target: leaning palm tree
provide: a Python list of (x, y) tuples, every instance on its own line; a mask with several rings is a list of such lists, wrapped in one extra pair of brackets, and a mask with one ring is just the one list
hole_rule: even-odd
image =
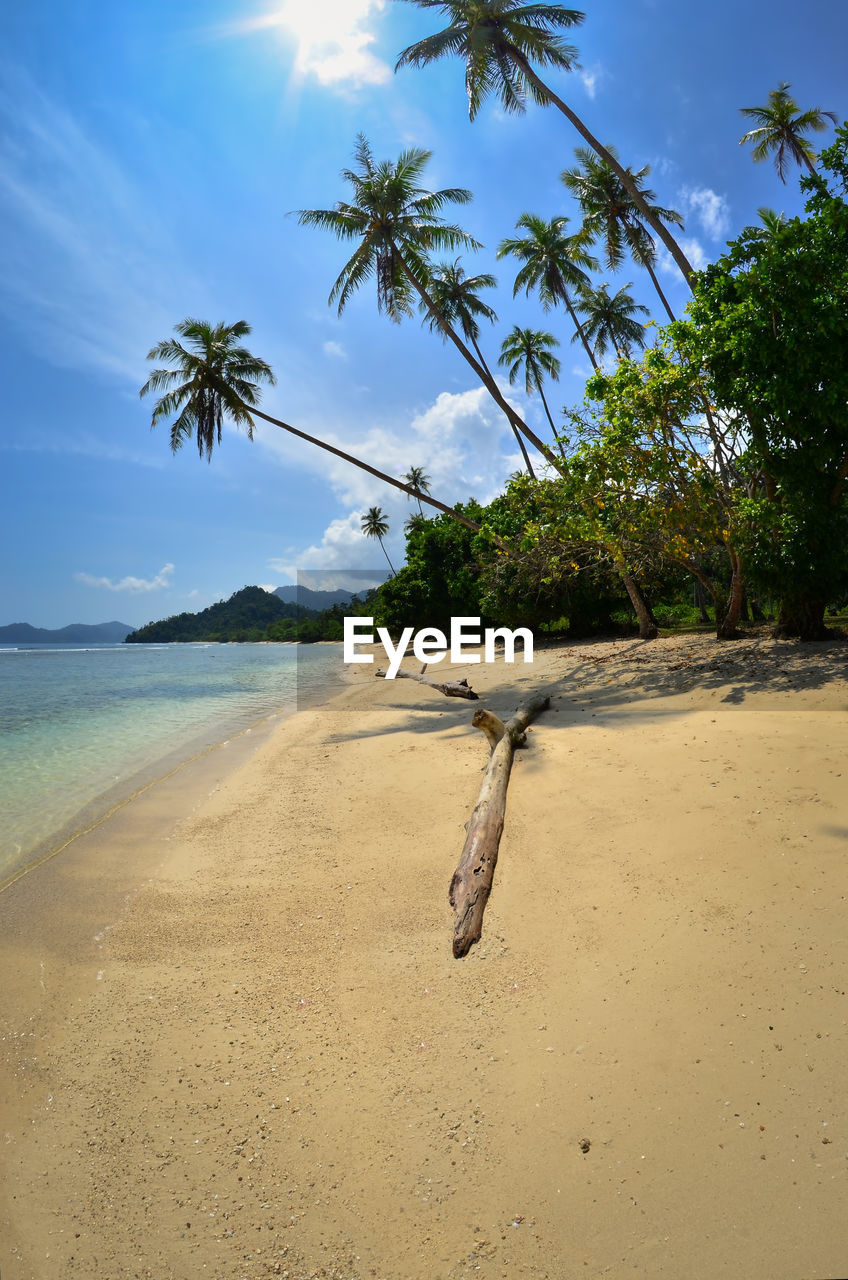
[(478, 377), (506, 416), (556, 466), (556, 459), (505, 400), (490, 372), (479, 362), (442, 314), (430, 292), (431, 277), (430, 252), (446, 249), (479, 247), (470, 235), (456, 225), (443, 223), (440, 213), (447, 203), (469, 203), (472, 193), (457, 187), (430, 193), (419, 184), (432, 153), (416, 147), (404, 151), (396, 162), (376, 162), (366, 139), (359, 134), (355, 150), (356, 169), (344, 170), (341, 176), (354, 188), (351, 202), (340, 201), (331, 209), (299, 210), (299, 224), (330, 230), (341, 239), (357, 241), (355, 252), (341, 270), (328, 299), (337, 303), (339, 314), (359, 287), (376, 277), (378, 307), (396, 321), (412, 313), (412, 299), (417, 296)]
[(602, 359), (611, 347), (619, 360), (629, 358), (633, 347), (645, 348), (645, 325), (636, 318), (637, 313), (649, 314), (648, 308), (636, 302), (628, 292), (629, 283), (621, 288), (613, 295), (609, 294), (608, 286), (604, 283), (598, 287), (587, 289), (581, 296), (577, 304), (584, 317), (584, 326), (587, 334), (593, 342), (596, 354)]
[(572, 301), (572, 292), (586, 288), (590, 282), (587, 271), (597, 266), (596, 260), (587, 252), (585, 237), (566, 234), (567, 216), (556, 217), (547, 222), (537, 214), (523, 213), (515, 225), (526, 232), (526, 236), (504, 239), (498, 247), (497, 257), (513, 256), (522, 264), (514, 281), (514, 297), (522, 288), (528, 294), (535, 289), (546, 312), (560, 303), (566, 308), (593, 367), (597, 367), (592, 350), (586, 338)]
[[(165, 367), (154, 369), (140, 391), (140, 397), (161, 391), (152, 415), (152, 428), (172, 418), (170, 440), (172, 451), (177, 452), (186, 441), (195, 437), (200, 456), (211, 460), (214, 445), (221, 442), (222, 427), (227, 421), (244, 428), (251, 439), (256, 416), (364, 471), (412, 497), (419, 498), (478, 533), (482, 526), (421, 490), (416, 489), (332, 445), (258, 409), (262, 383), (272, 385), (277, 381), (269, 365), (239, 344), (252, 330), (245, 320), (228, 326), (189, 318), (175, 326), (175, 331), (186, 344), (171, 338), (157, 344), (148, 352), (148, 359), (164, 362)], [(509, 550), (507, 544), (498, 539), (502, 549)]]
[(779, 177), (785, 184), (787, 164), (792, 161), (800, 166), (805, 164), (811, 174), (815, 173), (816, 154), (806, 134), (810, 132), (824, 132), (827, 128), (827, 118), (835, 124), (839, 121), (835, 113), (814, 108), (803, 113), (789, 92), (790, 84), (782, 81), (776, 90), (770, 90), (766, 106), (740, 108), (741, 114), (756, 122), (756, 127), (748, 131), (740, 140), (739, 145), (753, 144), (753, 161), (762, 162), (774, 154), (775, 167)]
[[(634, 261), (646, 270), (667, 313), (673, 322), (676, 318), (660, 285), (655, 270), (657, 252), (654, 238), (627, 188), (612, 168), (587, 148), (577, 148), (574, 153), (579, 164), (562, 172), (561, 179), (569, 192), (579, 201), (584, 220), (583, 228), (593, 242), (601, 241), (607, 267), (611, 270), (619, 270), (627, 251)], [(683, 227), (683, 219), (677, 211), (661, 207), (655, 203), (655, 193), (644, 185), (644, 180), (650, 172), (650, 166), (645, 166), (634, 174), (628, 166), (627, 172), (657, 220)], [(609, 145), (609, 153), (616, 155), (615, 147)]]
[[(481, 366), (491, 378), (491, 372), (479, 345), (480, 329), (479, 320), (484, 319), (491, 323), (498, 321), (494, 310), (478, 296), (480, 289), (496, 287), (496, 278), (490, 272), (468, 277), (457, 258), (453, 263), (441, 263), (432, 268), (428, 290), (439, 311), (436, 315), (422, 302), (419, 307), (425, 314), (425, 322), (432, 331), (438, 331), (445, 341), (444, 320), (454, 329), (459, 328), (465, 340), (470, 343)], [(536, 478), (523, 438), (512, 416), (506, 416), (522, 454), (529, 476)]]
[(551, 414), (543, 389), (544, 374), (555, 381), (559, 380), (561, 365), (552, 349), (559, 346), (558, 340), (548, 332), (523, 328), (515, 325), (502, 343), (498, 363), (507, 368), (510, 385), (514, 385), (523, 371), (526, 392), (529, 396), (535, 391), (539, 392), (552, 432), (557, 438), (557, 429)]
[(393, 576), (395, 572), (383, 542), (383, 538), (389, 533), (389, 525), (381, 508), (373, 505), (361, 519), (361, 528), (364, 535), (370, 538), (376, 538), (379, 542), (386, 558)]
[(424, 471), (423, 467), (411, 466), (407, 472), (402, 477), (412, 490), (418, 502), (419, 514), (423, 519), (423, 510), (421, 504), (421, 494), (430, 494), (430, 478)]
[(524, 3), (520, 0), (408, 0), (422, 8), (441, 10), (449, 20), (447, 28), (408, 47), (400, 55), (395, 66), (425, 66), (445, 56), (458, 55), (465, 60), (469, 116), (473, 120), (490, 92), (497, 92), (505, 112), (523, 112), (528, 97), (542, 105), (554, 105), (569, 121), (591, 148), (612, 167), (628, 190), (647, 223), (667, 249), (689, 283), (695, 273), (675, 238), (654, 215), (618, 159), (596, 138), (576, 113), (538, 76), (531, 63), (568, 72), (578, 67), (576, 47), (567, 44), (559, 32), (579, 25), (586, 15), (560, 4)]

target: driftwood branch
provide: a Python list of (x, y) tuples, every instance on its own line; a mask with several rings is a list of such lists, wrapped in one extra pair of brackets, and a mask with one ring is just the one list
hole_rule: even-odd
[[(479, 695), (472, 690), (465, 678), (456, 681), (438, 682), (425, 677), (426, 665), (422, 669), (421, 673), (417, 674), (399, 669), (396, 673), (394, 678), (404, 678), (414, 680), (438, 691), (447, 697), (458, 697), (470, 700), (478, 700)], [(385, 671), (378, 668), (374, 673), (376, 678), (387, 678)]]
[(453, 953), (455, 957), (464, 956), (481, 935), (484, 910), (491, 890), (504, 821), (506, 796), (515, 747), (524, 743), (526, 727), (551, 704), (548, 696), (536, 695), (520, 706), (506, 724), (488, 710), (475, 710), (472, 724), (483, 732), (489, 741), (491, 753), (477, 801), (468, 824), (464, 849), (450, 885), (449, 898), (455, 914)]

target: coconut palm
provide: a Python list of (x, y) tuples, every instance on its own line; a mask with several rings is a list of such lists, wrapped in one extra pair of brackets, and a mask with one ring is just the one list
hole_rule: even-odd
[[(444, 341), (448, 338), (443, 325), (446, 320), (451, 327), (460, 329), (466, 341), (470, 343), (482, 368), (492, 377), (491, 372), (479, 345), (480, 328), (479, 320), (484, 319), (492, 323), (497, 321), (496, 312), (477, 295), (481, 289), (496, 287), (496, 278), (487, 272), (468, 277), (457, 258), (453, 263), (441, 263), (432, 268), (428, 292), (438, 308), (438, 314), (432, 313), (423, 301), (419, 307), (425, 314), (425, 322), (431, 330), (440, 332)], [(520, 449), (529, 474), (536, 477), (522, 436), (514, 420), (514, 415), (506, 415)]]
[(628, 292), (629, 282), (611, 296), (605, 283), (598, 287), (585, 290), (576, 304), (583, 315), (585, 332), (592, 341), (597, 355), (603, 358), (611, 347), (618, 359), (629, 358), (633, 347), (643, 348), (645, 344), (645, 325), (636, 318), (637, 313), (649, 314), (648, 308), (636, 302)]
[(552, 349), (559, 346), (558, 340), (548, 332), (519, 327), (515, 325), (502, 343), (498, 363), (507, 368), (510, 385), (514, 385), (523, 371), (525, 387), (528, 396), (538, 390), (553, 434), (557, 437), (557, 430), (544, 394), (543, 385), (545, 374), (555, 381), (559, 380), (561, 365)]
[(389, 565), (392, 575), (395, 576), (395, 571), (384, 546), (383, 539), (389, 532), (389, 525), (381, 508), (373, 505), (361, 519), (361, 528), (364, 535), (370, 538), (376, 538), (379, 542)]
[(421, 494), (429, 494), (430, 490), (430, 478), (424, 471), (423, 467), (411, 466), (407, 472), (402, 477), (411, 488), (418, 502), (419, 513), (423, 519), (423, 510), (421, 504)]
[(415, 147), (403, 152), (396, 162), (375, 162), (368, 141), (359, 134), (355, 151), (356, 169), (343, 171), (342, 176), (353, 188), (353, 202), (339, 202), (330, 210), (299, 210), (299, 223), (333, 231), (339, 238), (360, 241), (354, 253), (342, 269), (330, 293), (329, 302), (337, 302), (340, 314), (357, 289), (376, 276), (378, 307), (396, 321), (412, 313), (412, 298), (417, 296), (508, 418), (556, 466), (553, 455), (504, 399), (491, 373), (479, 362), (441, 312), (429, 291), (431, 282), (430, 252), (448, 248), (478, 248), (477, 242), (458, 226), (443, 223), (439, 213), (448, 202), (468, 203), (471, 193), (458, 187), (432, 193), (418, 185), (432, 153)]
[(405, 65), (423, 67), (445, 56), (456, 55), (465, 60), (469, 116), (473, 121), (488, 94), (496, 91), (506, 112), (524, 111), (527, 97), (542, 105), (553, 105), (564, 115), (593, 150), (612, 167), (628, 190), (648, 225), (666, 247), (688, 282), (695, 272), (674, 237), (652, 213), (628, 173), (569, 106), (537, 75), (532, 63), (569, 72), (578, 66), (577, 49), (566, 43), (559, 32), (582, 24), (585, 14), (559, 4), (525, 3), (520, 0), (407, 0), (422, 8), (439, 10), (450, 20), (447, 28), (408, 47), (399, 55), (395, 70)]
[[(676, 319), (661, 287), (655, 271), (657, 252), (654, 238), (627, 188), (612, 168), (587, 148), (577, 148), (575, 152), (578, 164), (562, 172), (561, 179), (569, 192), (579, 201), (584, 220), (583, 228), (594, 243), (601, 242), (607, 267), (611, 270), (619, 270), (627, 253), (648, 272), (655, 289), (670, 319)], [(651, 170), (648, 165), (635, 173), (628, 167), (627, 171), (657, 220), (683, 227), (683, 217), (676, 211), (655, 204), (655, 193), (645, 186), (644, 180)], [(608, 149), (612, 155), (618, 154), (611, 144)]]
[[(188, 345), (171, 338), (157, 344), (148, 352), (148, 359), (165, 362), (166, 367), (153, 369), (139, 396), (162, 392), (154, 407), (151, 426), (173, 418), (170, 435), (171, 450), (177, 452), (187, 440), (195, 436), (200, 455), (210, 459), (215, 443), (220, 444), (223, 424), (228, 421), (245, 429), (251, 439), (255, 416), (335, 456), (411, 496), (419, 498), (477, 532), (481, 526), (428, 494), (424, 489), (416, 489), (332, 445), (263, 412), (258, 406), (262, 383), (275, 384), (275, 378), (270, 366), (238, 343), (252, 331), (245, 320), (229, 326), (188, 318), (175, 326), (175, 331)], [(499, 541), (504, 550), (509, 546)]]
[(396, 322), (413, 313), (412, 300), (429, 279), (428, 255), (432, 250), (479, 247), (472, 237), (457, 225), (444, 223), (440, 215), (447, 203), (468, 204), (473, 197), (468, 190), (456, 187), (431, 193), (419, 184), (432, 153), (416, 147), (403, 151), (396, 162), (375, 160), (365, 136), (358, 135), (355, 151), (356, 169), (346, 169), (341, 174), (353, 187), (352, 202), (339, 202), (330, 210), (298, 210), (299, 224), (331, 230), (341, 239), (358, 241), (357, 248), (336, 279), (328, 300), (337, 303), (340, 315), (353, 294), (367, 279), (376, 278), (378, 308)]
[(839, 121), (835, 113), (814, 108), (803, 113), (789, 92), (790, 84), (782, 81), (776, 90), (770, 90), (766, 106), (740, 108), (741, 114), (756, 122), (756, 126), (743, 135), (738, 145), (753, 144), (753, 161), (762, 162), (774, 154), (775, 167), (779, 177), (785, 184), (787, 164), (793, 160), (799, 167), (805, 163), (811, 174), (815, 173), (816, 154), (806, 136), (810, 131), (823, 133), (827, 128), (827, 118), (835, 124)]
[(565, 306), (594, 368), (598, 367), (573, 305), (571, 294), (588, 286), (590, 282), (587, 270), (597, 268), (597, 262), (587, 251), (584, 236), (566, 234), (567, 217), (556, 217), (547, 222), (537, 214), (523, 213), (515, 226), (526, 231), (526, 236), (504, 239), (498, 247), (497, 257), (513, 256), (522, 264), (515, 278), (514, 297), (522, 288), (528, 294), (535, 289), (546, 312), (558, 304)]

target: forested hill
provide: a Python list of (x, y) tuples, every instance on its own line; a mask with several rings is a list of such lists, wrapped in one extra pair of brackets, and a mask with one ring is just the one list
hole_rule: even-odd
[(320, 611), (292, 602), (287, 602), (257, 586), (248, 586), (233, 594), (228, 600), (219, 602), (196, 614), (184, 613), (143, 626), (127, 636), (126, 643), (229, 642), (342, 640), (344, 614), (338, 605), (331, 609)]

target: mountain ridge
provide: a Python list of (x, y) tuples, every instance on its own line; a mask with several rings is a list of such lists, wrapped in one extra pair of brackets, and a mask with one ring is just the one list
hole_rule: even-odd
[(87, 644), (105, 643), (123, 643), (127, 635), (136, 630), (132, 626), (116, 621), (97, 624), (73, 623), (61, 628), (53, 629), (35, 627), (28, 623), (19, 622), (0, 626), (0, 644), (78, 643)]

